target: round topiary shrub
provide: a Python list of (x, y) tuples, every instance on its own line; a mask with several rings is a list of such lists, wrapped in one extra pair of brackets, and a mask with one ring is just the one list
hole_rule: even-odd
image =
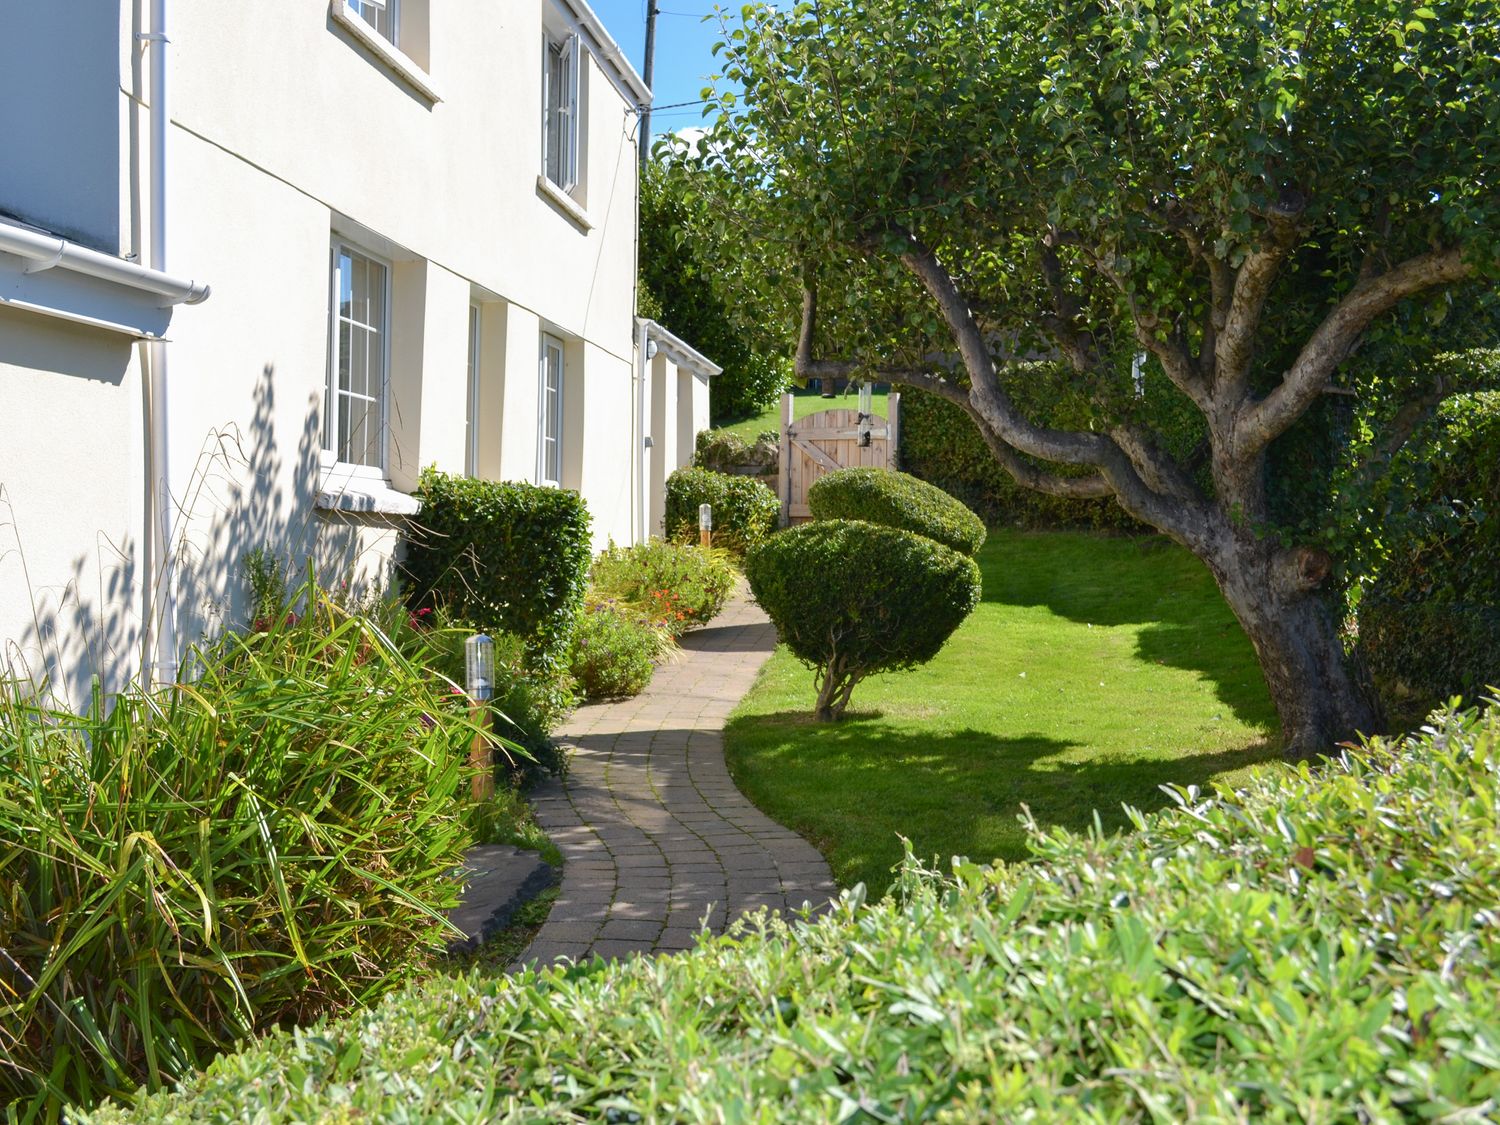
[(986, 530), (978, 516), (942, 490), (908, 474), (869, 466), (837, 470), (818, 479), (808, 489), (808, 505), (815, 520), (845, 519), (861, 520), (914, 532), (972, 557), (985, 542)]
[(827, 520), (805, 524), (777, 534), (749, 553), (744, 569), (756, 599), (776, 625), (780, 639), (794, 654), (817, 670), (816, 718), (825, 721), (840, 718), (858, 681), (873, 673), (912, 667), (930, 660), (979, 602), (980, 572), (972, 559), (929, 538), (904, 530), (854, 520)]
[(715, 545), (740, 552), (752, 548), (773, 532), (780, 514), (780, 505), (773, 491), (756, 479), (686, 466), (675, 471), (666, 479), (664, 520), (666, 537), (673, 539), (686, 538), (697, 541), (700, 504), (707, 503), (713, 507)]

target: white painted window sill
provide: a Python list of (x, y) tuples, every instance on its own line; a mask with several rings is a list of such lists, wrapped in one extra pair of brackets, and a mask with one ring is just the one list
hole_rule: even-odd
[(543, 174), (537, 176), (537, 192), (584, 231), (592, 230), (594, 226), (587, 213), (569, 194), (561, 189)]
[(346, 0), (330, 0), (330, 18), (378, 58), (382, 64), (429, 102), (434, 104), (443, 100), (423, 69), (358, 15)]
[(317, 509), (362, 514), (409, 516), (420, 512), (423, 503), (415, 497), (392, 488), (382, 480), (375, 479), (366, 467), (337, 463), (320, 467), (318, 491), (314, 502)]

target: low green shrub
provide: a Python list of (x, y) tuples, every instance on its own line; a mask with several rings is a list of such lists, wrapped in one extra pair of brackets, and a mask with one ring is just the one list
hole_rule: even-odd
[(670, 959), (640, 957), (512, 976), (431, 979), (345, 1021), (277, 1034), (219, 1062), (176, 1094), (93, 1115), (94, 1125), (376, 1120), (393, 1111), (412, 1119), (543, 1121), (1482, 1121), (1500, 1104), (1500, 1021), (1494, 889), (1500, 882), (1500, 713), (1437, 716), (1433, 734), (1344, 754), (1319, 771), (1267, 769), (1237, 793), (1172, 789), (1178, 808), (1136, 820), (1138, 832), (1108, 836), (1031, 828), (1034, 863), (989, 868), (958, 861), (941, 877), (908, 861), (893, 895), (869, 904), (857, 887), (824, 916), (791, 924), (757, 920)]
[(666, 479), (665, 520), (666, 538), (697, 540), (700, 504), (712, 504), (715, 544), (743, 553), (761, 542), (775, 530), (779, 517), (780, 505), (773, 491), (756, 479), (689, 467), (676, 470)]
[(750, 469), (760, 473), (775, 470), (779, 459), (779, 434), (775, 431), (762, 432), (752, 443), (731, 429), (710, 429), (697, 433), (693, 463), (695, 467), (722, 472), (731, 472), (737, 469)]
[(726, 552), (654, 539), (639, 545), (627, 547), (611, 546), (594, 559), (589, 577), (596, 595), (632, 603), (675, 636), (692, 627), (705, 624), (719, 614), (735, 584), (737, 574)]
[(498, 482), (448, 475), (430, 469), (423, 471), (419, 493), (424, 509), (407, 537), (403, 570), (413, 608), (440, 606), (489, 633), (508, 632), (520, 636), (527, 646), (528, 663), (544, 672), (561, 666), (567, 654), (569, 635), (582, 603), (592, 546), (586, 505), (575, 492), (514, 482)]
[(906, 473), (871, 467), (852, 467), (831, 472), (819, 478), (808, 488), (807, 501), (814, 520), (839, 519), (861, 520), (915, 532), (971, 557), (983, 546), (986, 530), (982, 520), (960, 502), (934, 486)]
[(457, 900), (453, 871), (468, 841), (462, 792), (471, 733), (462, 698), (373, 622), (314, 591), (295, 613), (275, 613), (266, 631), (225, 639), (195, 657), (199, 676), (188, 686), (97, 700), (84, 717), (44, 710), (13, 685), (0, 686), (0, 982), (0, 1099), (23, 1119), (55, 1120), (63, 1106), (165, 1085), (248, 1035), (364, 1004), (411, 978), (448, 937), (439, 913)]
[(660, 628), (632, 607), (610, 602), (600, 602), (587, 606), (581, 614), (572, 638), (570, 670), (581, 691), (589, 699), (617, 698), (638, 695), (651, 680), (655, 660), (662, 653), (663, 641)]
[(922, 535), (894, 528), (853, 520), (820, 520), (781, 532), (748, 554), (745, 571), (755, 598), (776, 626), (779, 638), (792, 653), (815, 669), (818, 692), (815, 714), (822, 721), (842, 716), (854, 687), (869, 674), (912, 667), (930, 660), (979, 602), (980, 572), (972, 559)]

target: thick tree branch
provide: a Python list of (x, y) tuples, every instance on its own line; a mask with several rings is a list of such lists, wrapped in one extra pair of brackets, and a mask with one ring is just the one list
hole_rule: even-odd
[(1260, 325), (1267, 298), (1284, 261), (1298, 241), (1302, 230), (1301, 219), (1306, 207), (1306, 200), (1299, 193), (1290, 193), (1277, 207), (1267, 212), (1264, 239), (1261, 245), (1249, 253), (1234, 274), (1225, 312), (1225, 320), (1217, 336), (1214, 379), (1222, 402), (1244, 393), (1253, 354), (1254, 337)]
[(1053, 313), (1041, 317), (1042, 324), (1076, 372), (1084, 373), (1093, 370), (1098, 362), (1093, 335), (1077, 326), (1076, 321), (1082, 306), (1067, 288), (1057, 250), (1060, 234), (1050, 230), (1042, 241), (1039, 254), (1042, 273), (1052, 301)]
[(1235, 429), (1232, 449), (1238, 459), (1252, 458), (1289, 427), (1309, 408), (1326, 386), (1338, 364), (1346, 358), (1370, 323), (1405, 298), (1427, 290), (1462, 280), (1472, 274), (1474, 268), (1463, 261), (1462, 249), (1448, 246), (1408, 259), (1386, 273), (1359, 281), (1332, 310), (1312, 334), (1277, 387), (1262, 400), (1240, 413)]
[(984, 335), (954, 281), (933, 251), (907, 232), (907, 248), (900, 259), (934, 298), (953, 336), (970, 379), (970, 398), (983, 431), (990, 431), (1001, 442), (1022, 453), (1056, 463), (1094, 466), (1113, 490), (1124, 510), (1186, 544), (1202, 544), (1209, 534), (1210, 515), (1206, 503), (1154, 491), (1141, 476), (1125, 451), (1109, 436), (1098, 433), (1055, 430), (1033, 424), (1018, 412), (1001, 384)]

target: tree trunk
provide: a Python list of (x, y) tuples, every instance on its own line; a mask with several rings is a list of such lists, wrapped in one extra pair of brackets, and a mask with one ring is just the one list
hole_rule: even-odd
[(1334, 615), (1317, 589), (1327, 574), (1331, 560), (1323, 552), (1308, 548), (1283, 549), (1262, 541), (1245, 542), (1235, 535), (1228, 550), (1208, 562), (1226, 599), (1252, 643), (1282, 725), (1283, 755), (1290, 761), (1315, 761), (1319, 756), (1333, 755), (1339, 743), (1383, 730), (1383, 715), (1368, 677), (1346, 658)]

